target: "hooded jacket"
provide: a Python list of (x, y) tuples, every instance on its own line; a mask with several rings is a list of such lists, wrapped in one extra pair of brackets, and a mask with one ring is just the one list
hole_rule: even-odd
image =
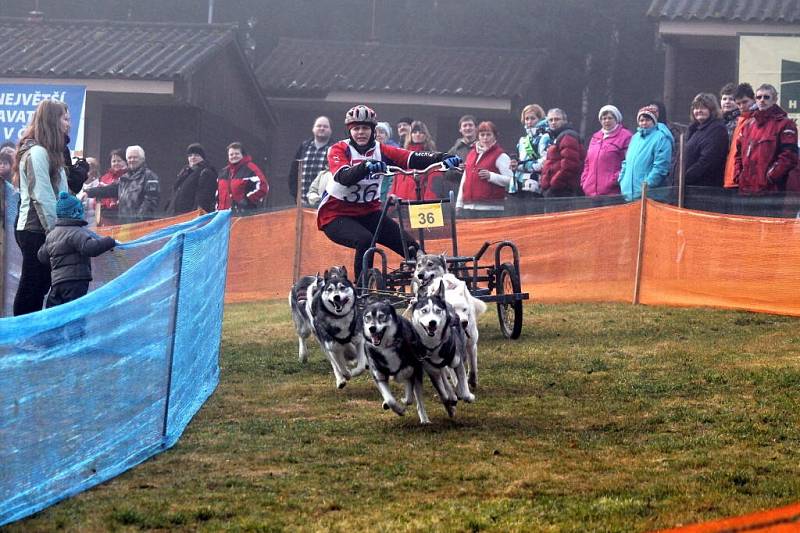
[(620, 125), (607, 135), (602, 129), (593, 135), (588, 148), (580, 183), (584, 194), (588, 196), (619, 194), (620, 190), (618, 180), (622, 163), (625, 157), (632, 134), (629, 130)]
[(755, 111), (750, 119), (744, 125), (737, 140), (735, 168), (734, 175), (739, 187), (740, 194), (749, 195), (758, 195), (783, 190), (788, 173), (797, 163), (797, 128), (793, 120), (789, 119), (785, 111), (777, 104), (766, 109)]
[(646, 182), (650, 188), (662, 185), (670, 170), (673, 146), (673, 136), (666, 124), (658, 123), (650, 128), (638, 128), (632, 137), (620, 172), (619, 181), (621, 192), (628, 202), (641, 197), (642, 182)]
[(51, 265), (51, 285), (69, 281), (92, 280), (90, 258), (95, 257), (111, 249), (116, 245), (116, 241), (111, 237), (98, 237), (85, 228), (87, 221), (69, 218), (58, 218), (55, 227), (49, 232), (43, 245), (38, 251), (37, 256), (41, 263)]
[(547, 148), (547, 156), (543, 166), (540, 181), (543, 192), (549, 189), (552, 193), (569, 194), (576, 194), (580, 189), (580, 181), (583, 163), (586, 154), (578, 134), (571, 125), (567, 124), (563, 127), (550, 133), (555, 142)]

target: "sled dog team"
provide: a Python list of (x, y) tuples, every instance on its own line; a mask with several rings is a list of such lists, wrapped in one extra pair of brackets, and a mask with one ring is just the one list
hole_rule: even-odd
[[(430, 424), (423, 402), (422, 387), (423, 377), (427, 375), (450, 417), (454, 416), (457, 401), (473, 402), (475, 398), (470, 389), (476, 387), (478, 378), (477, 355), (478, 331), (476, 318), (486, 310), (485, 303), (471, 295), (464, 282), (447, 272), (445, 257), (418, 252), (413, 280), (416, 296), (404, 316), (397, 313), (388, 301), (369, 298), (362, 312), (357, 304), (355, 284), (348, 279), (345, 267), (332, 267), (321, 276), (306, 276), (299, 279), (290, 290), (289, 301), (299, 341), (299, 360), (304, 363), (307, 359), (306, 339), (313, 333), (332, 367), (337, 387), (342, 389), (350, 379), (369, 369), (383, 399), (383, 407), (403, 416), (407, 407), (415, 402), (420, 423)], [(399, 403), (389, 386), (390, 378), (403, 385), (405, 392)]]

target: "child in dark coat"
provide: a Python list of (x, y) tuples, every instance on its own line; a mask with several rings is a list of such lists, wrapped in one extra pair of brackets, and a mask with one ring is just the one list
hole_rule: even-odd
[(38, 258), (41, 263), (51, 265), (51, 288), (45, 306), (49, 308), (74, 300), (86, 294), (91, 280), (91, 257), (95, 257), (115, 247), (117, 243), (112, 237), (98, 237), (86, 228), (87, 223), (83, 218), (84, 213), (82, 203), (74, 196), (62, 190), (59, 194), (56, 206), (57, 221), (54, 227), (47, 235), (45, 242), (38, 251)]

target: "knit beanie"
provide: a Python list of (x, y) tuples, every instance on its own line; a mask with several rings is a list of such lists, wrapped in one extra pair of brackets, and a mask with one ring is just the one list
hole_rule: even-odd
[(646, 116), (652, 119), (654, 123), (657, 123), (659, 114), (657, 106), (653, 105), (648, 105), (643, 107), (638, 111), (637, 116), (637, 122), (642, 115)]
[(65, 191), (60, 191), (56, 205), (56, 213), (58, 218), (83, 220), (84, 214), (83, 204), (74, 196)]
[(598, 120), (601, 120), (603, 115), (606, 113), (611, 113), (615, 118), (618, 124), (622, 122), (622, 114), (616, 106), (608, 104), (610, 105), (602, 106), (598, 113)]
[(200, 155), (205, 161), (206, 155), (204, 149), (201, 144), (197, 143), (192, 143), (187, 148), (187, 155), (194, 154)]

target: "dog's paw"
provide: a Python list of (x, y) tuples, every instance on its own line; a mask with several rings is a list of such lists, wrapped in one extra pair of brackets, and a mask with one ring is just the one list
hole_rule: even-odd
[(475, 374), (470, 373), (468, 380), (468, 385), (469, 383), (470, 388), (474, 389), (477, 388), (477, 375)]
[(468, 403), (472, 403), (475, 401), (475, 397), (473, 393), (468, 393), (461, 398), (459, 399)]
[(339, 380), (337, 378), (337, 382), (336, 385), (338, 389), (343, 389), (347, 384), (347, 380), (343, 379)]
[(402, 416), (405, 414), (405, 408), (396, 402), (388, 402), (384, 401), (383, 404), (383, 409), (386, 410), (390, 409), (396, 413), (397, 415)]
[(455, 416), (455, 404), (446, 403), (445, 406), (446, 411), (449, 417), (452, 418)]
[(421, 419), (423, 418), (421, 418), (419, 422), (421, 426), (422, 425), (430, 425), (431, 423), (430, 419), (428, 418)]

